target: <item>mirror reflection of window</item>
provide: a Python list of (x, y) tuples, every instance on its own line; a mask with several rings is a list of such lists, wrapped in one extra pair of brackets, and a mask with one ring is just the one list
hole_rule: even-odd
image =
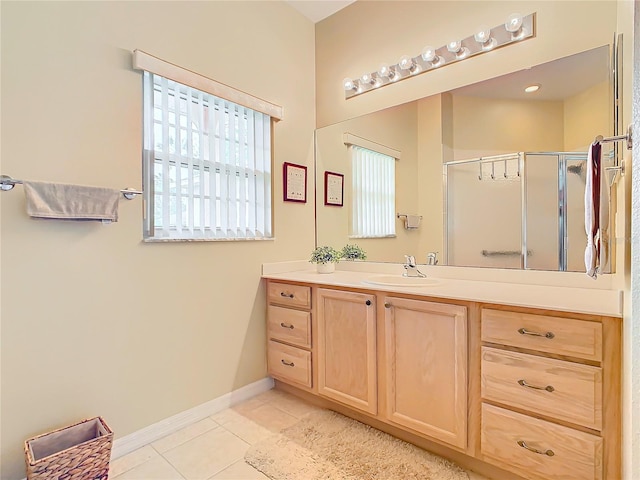
[(350, 147), (351, 153), (352, 175), (352, 219), (350, 237), (355, 238), (370, 238), (391, 237), (395, 236), (395, 158), (358, 146), (354, 145)]

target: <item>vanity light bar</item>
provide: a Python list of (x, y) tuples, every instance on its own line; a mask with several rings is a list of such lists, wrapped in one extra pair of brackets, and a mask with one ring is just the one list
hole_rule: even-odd
[(455, 40), (437, 49), (427, 46), (420, 55), (414, 57), (402, 56), (396, 65), (381, 65), (376, 72), (366, 73), (357, 79), (344, 78), (343, 84), (346, 100), (364, 93), (441, 67), (518, 42), (535, 37), (535, 12), (524, 17), (518, 14), (511, 14), (505, 23), (490, 29), (486, 27), (480, 27), (476, 33), (462, 40)]

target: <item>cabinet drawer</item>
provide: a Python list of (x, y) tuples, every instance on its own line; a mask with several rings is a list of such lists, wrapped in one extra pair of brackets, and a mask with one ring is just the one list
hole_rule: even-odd
[(602, 438), (489, 405), (482, 404), (481, 450), (482, 455), (503, 468), (529, 478), (539, 478), (559, 480), (602, 480)]
[(308, 387), (312, 387), (311, 362), (311, 352), (272, 341), (268, 341), (268, 370), (271, 375), (288, 383), (296, 383)]
[(513, 346), (545, 352), (597, 361), (602, 361), (602, 324), (597, 322), (496, 310), (482, 309), (482, 341)]
[(535, 414), (542, 414), (597, 430), (602, 430), (602, 372), (600, 368), (571, 362), (506, 351), (482, 346), (481, 378), (482, 398), (529, 410)]
[(272, 339), (299, 346), (309, 348), (311, 347), (311, 313), (306, 311), (297, 310), (270, 305), (268, 307), (268, 337)]
[(267, 290), (268, 302), (278, 304), (306, 308), (311, 308), (311, 290), (309, 286), (294, 285), (276, 282), (268, 282)]

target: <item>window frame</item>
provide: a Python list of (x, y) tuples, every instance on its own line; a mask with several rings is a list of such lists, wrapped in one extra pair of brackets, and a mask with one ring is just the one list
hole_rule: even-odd
[[(189, 221), (187, 227), (175, 225), (175, 231), (182, 230), (183, 234), (179, 237), (170, 237), (159, 236), (155, 233), (153, 205), (155, 192), (153, 174), (153, 166), (159, 162), (163, 165), (172, 163), (176, 169), (197, 167), (198, 172), (203, 174), (215, 167), (217, 172), (224, 167), (226, 162), (217, 162), (213, 159), (197, 158), (193, 155), (182, 158), (182, 151), (172, 159), (168, 151), (161, 155), (166, 159), (158, 159), (155, 154), (155, 146), (146, 130), (143, 148), (143, 178), (145, 205), (145, 215), (144, 242), (196, 241), (251, 241), (274, 240), (274, 145), (273, 136), (275, 123), (283, 118), (283, 108), (276, 105), (160, 59), (136, 49), (133, 56), (134, 68), (166, 79), (215, 97), (221, 101), (234, 104), (244, 109), (250, 109), (269, 117), (269, 125), (263, 124), (264, 139), (269, 141), (262, 150), (269, 153), (267, 180), (261, 184), (265, 189), (264, 201), (268, 201), (268, 206), (263, 206), (261, 212), (268, 215), (268, 222), (265, 216), (264, 229), (261, 236), (232, 236), (226, 235), (196, 236), (185, 234), (188, 230), (195, 231), (193, 223)], [(145, 94), (143, 118), (145, 123), (150, 122), (155, 125), (153, 98)], [(197, 196), (190, 190), (187, 195), (193, 198), (200, 198), (199, 206), (205, 209), (205, 202), (215, 209), (216, 201), (211, 202), (211, 191), (207, 195), (201, 186)], [(238, 204), (255, 208), (260, 203), (256, 200), (249, 206), (246, 196), (237, 200)], [(253, 170), (245, 174), (245, 179), (251, 178), (251, 172), (263, 172), (253, 163)], [(215, 232), (217, 225), (207, 227), (199, 226), (196, 230), (207, 230)], [(208, 98), (207, 108), (217, 108), (218, 103)], [(241, 175), (245, 166), (237, 166), (236, 176)], [(180, 118), (176, 118), (174, 128), (180, 131)], [(204, 100), (198, 108), (205, 108)], [(153, 146), (151, 150), (144, 148), (149, 145)], [(195, 210), (193, 201), (190, 209)], [(181, 91), (176, 87), (175, 93)], [(215, 116), (210, 115), (211, 122)], [(229, 112), (220, 115), (231, 115)], [(193, 182), (193, 172), (190, 180)], [(182, 192), (176, 197), (182, 197)]]

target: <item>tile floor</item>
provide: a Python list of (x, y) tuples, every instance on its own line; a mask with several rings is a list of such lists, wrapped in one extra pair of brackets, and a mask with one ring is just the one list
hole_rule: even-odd
[[(184, 428), (147, 446), (112, 461), (109, 478), (115, 480), (262, 480), (269, 478), (244, 462), (245, 453), (251, 445), (272, 434), (295, 423), (303, 416), (317, 408), (289, 394), (276, 390), (270, 390), (251, 399)], [(487, 480), (487, 479), (469, 471), (470, 480)]]

